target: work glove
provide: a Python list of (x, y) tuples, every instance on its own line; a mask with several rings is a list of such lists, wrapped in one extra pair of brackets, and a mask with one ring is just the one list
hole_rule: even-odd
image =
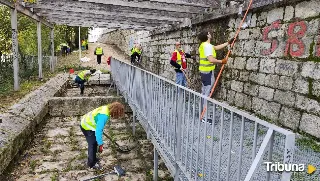
[(223, 58), (225, 59), (222, 59), (222, 64), (227, 64), (227, 58)]
[(100, 153), (104, 152), (103, 151), (103, 145), (100, 145), (98, 151)]

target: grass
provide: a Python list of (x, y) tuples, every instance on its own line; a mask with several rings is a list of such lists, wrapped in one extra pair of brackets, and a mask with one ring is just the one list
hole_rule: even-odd
[(30, 169), (31, 167), (32, 173), (34, 171), (36, 166), (37, 166), (37, 161), (39, 160), (31, 160), (30, 164), (29, 162)]
[(317, 142), (310, 138), (304, 137), (302, 138), (297, 139), (297, 143), (303, 148), (305, 149), (309, 148), (313, 150), (314, 151), (319, 153), (320, 151), (320, 146)]

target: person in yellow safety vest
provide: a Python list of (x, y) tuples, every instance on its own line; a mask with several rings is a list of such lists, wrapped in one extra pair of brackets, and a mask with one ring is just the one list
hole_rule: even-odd
[[(222, 49), (226, 47), (233, 42), (234, 38), (229, 41), (225, 43), (218, 45), (215, 46), (210, 43), (212, 38), (212, 36), (209, 31), (202, 31), (198, 36), (198, 37), (201, 42), (199, 49), (200, 61), (199, 69), (202, 85), (202, 91), (201, 93), (206, 96), (209, 96), (215, 81), (214, 71), (216, 66), (216, 64), (225, 64), (227, 63), (227, 59), (225, 58), (219, 61), (216, 57), (216, 50), (218, 50)], [(207, 119), (207, 123), (212, 124), (212, 120), (211, 119)], [(206, 122), (204, 117), (201, 122)]]
[(183, 72), (181, 71), (185, 71), (187, 68), (187, 63), (186, 58), (191, 58), (191, 56), (189, 53), (185, 53), (182, 49), (181, 47), (181, 43), (180, 42), (176, 42), (175, 46), (175, 50), (172, 54), (172, 55), (171, 59), (170, 64), (175, 67), (176, 77), (176, 83), (178, 84), (186, 87), (187, 85), (187, 81), (185, 76)]
[(66, 43), (61, 43), (60, 45), (61, 47), (62, 55), (67, 55), (67, 48), (68, 44)]
[(103, 145), (104, 143), (102, 138), (105, 125), (109, 122), (110, 122), (110, 118), (117, 119), (122, 118), (124, 115), (124, 105), (118, 102), (113, 102), (113, 103), (99, 107), (93, 110), (81, 117), (81, 119), (80, 128), (86, 138), (88, 145), (88, 159), (87, 164), (89, 168), (94, 169), (102, 169), (99, 163), (99, 159), (97, 159), (96, 152), (102, 153), (103, 151)]
[(84, 39), (82, 39), (81, 42), (81, 50), (85, 50), (86, 44)]
[(85, 42), (86, 50), (88, 50), (88, 39), (85, 39)]
[(93, 70), (86, 70), (82, 71), (77, 75), (75, 79), (75, 83), (79, 84), (77, 85), (80, 86), (80, 92), (81, 90), (80, 94), (83, 95), (84, 93), (84, 83), (88, 81), (92, 74), (94, 74), (96, 71), (96, 69), (91, 69)]
[(103, 49), (100, 45), (99, 43), (97, 48), (96, 46), (95, 52), (94, 50), (94, 55), (97, 55), (97, 63), (100, 64), (101, 64), (101, 59), (102, 55), (104, 55)]
[(131, 50), (131, 64), (134, 64), (136, 59), (137, 59), (137, 62), (140, 62), (141, 52), (142, 54), (141, 46), (139, 45), (135, 45)]

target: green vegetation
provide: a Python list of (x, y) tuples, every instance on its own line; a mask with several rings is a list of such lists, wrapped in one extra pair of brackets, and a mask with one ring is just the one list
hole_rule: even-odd
[(304, 137), (302, 138), (297, 139), (297, 142), (302, 148), (306, 149), (310, 148), (308, 149), (311, 149), (316, 152), (320, 152), (320, 145), (314, 140), (310, 138)]

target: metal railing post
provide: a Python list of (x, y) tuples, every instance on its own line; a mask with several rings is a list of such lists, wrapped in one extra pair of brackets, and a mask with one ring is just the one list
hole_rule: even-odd
[(178, 162), (180, 162), (181, 152), (181, 137), (182, 119), (183, 97), (183, 95), (182, 90), (179, 90), (181, 88), (176, 88), (180, 91), (175, 92), (178, 94), (177, 104), (174, 106), (178, 109), (174, 109), (176, 110), (176, 113), (173, 115), (177, 115), (176, 129), (175, 128), (176, 134), (176, 138), (175, 160), (175, 175), (174, 180), (176, 181), (180, 180), (179, 179), (180, 170)]
[(158, 179), (158, 153), (156, 149), (156, 147), (154, 147), (154, 168), (153, 181), (157, 181)]
[(132, 134), (135, 135), (135, 129), (136, 115), (136, 110), (133, 110), (133, 121), (132, 130)]
[(17, 19), (17, 10), (15, 9), (11, 9), (11, 17), (12, 35), (12, 45), (13, 61), (14, 79), (14, 90), (16, 91), (20, 89), (19, 80), (19, 68), (18, 51), (18, 36)]

